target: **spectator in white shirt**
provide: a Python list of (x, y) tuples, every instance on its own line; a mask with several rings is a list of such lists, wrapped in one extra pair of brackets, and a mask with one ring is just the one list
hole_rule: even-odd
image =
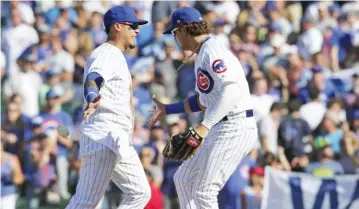
[(313, 18), (309, 17), (308, 17), (304, 19), (304, 23), (303, 27), (305, 32), (301, 35), (299, 36), (297, 44), (299, 54), (306, 60), (309, 61), (312, 59), (316, 60), (320, 57), (318, 56), (322, 50), (324, 40), (323, 37), (322, 33), (320, 31), (316, 26), (316, 22)]
[(263, 118), (259, 123), (258, 127), (260, 140), (262, 145), (262, 149), (266, 152), (270, 152), (276, 154), (277, 154), (278, 150), (278, 131), (282, 114), (282, 106), (278, 103), (274, 102), (276, 103), (273, 103), (270, 109), (270, 113), (264, 117)]
[(225, 29), (224, 29), (226, 34), (230, 34), (229, 33), (234, 26), (235, 26), (240, 10), (238, 3), (232, 0), (228, 0), (226, 1), (222, 0), (215, 4), (214, 10), (217, 15), (217, 18), (219, 18), (225, 22), (226, 24)]
[(309, 126), (312, 131), (316, 129), (318, 127), (322, 120), (327, 109), (326, 109), (325, 105), (321, 102), (319, 97), (320, 95), (320, 91), (317, 87), (313, 87), (309, 89), (309, 96), (311, 100), (311, 101), (301, 106), (300, 110), (300, 114), (303, 119), (308, 122)]
[(12, 26), (4, 32), (3, 37), (3, 42), (1, 46), (5, 54), (6, 58), (6, 63), (9, 63), (6, 67), (6, 73), (16, 73), (19, 69), (16, 61), (25, 49), (34, 44), (38, 43), (39, 39), (38, 35), (35, 29), (28, 25), (22, 23), (20, 11), (16, 9), (11, 9), (11, 16)]
[(69, 53), (64, 50), (61, 41), (60, 37), (53, 37), (51, 40), (51, 47), (53, 52), (52, 56), (48, 57), (45, 61), (49, 68), (62, 74), (62, 80), (70, 82), (72, 82), (73, 78), (74, 68), (74, 58)]
[(267, 93), (268, 91), (268, 83), (266, 79), (264, 78), (259, 78), (255, 80), (254, 87), (254, 92), (252, 95), (252, 99), (254, 106), (254, 113), (257, 122), (261, 120), (264, 116), (268, 115), (270, 108), (274, 101), (274, 99)]
[(42, 83), (42, 79), (38, 73), (34, 71), (35, 67), (36, 57), (32, 54), (27, 54), (19, 58), (18, 62), (21, 70), (15, 73), (11, 74), (4, 84), (4, 88), (3, 90), (4, 94), (8, 99), (12, 95), (16, 93), (20, 94), (23, 99), (22, 107), (22, 112), (27, 116), (31, 117), (36, 116), (39, 112), (39, 96), (40, 88)]

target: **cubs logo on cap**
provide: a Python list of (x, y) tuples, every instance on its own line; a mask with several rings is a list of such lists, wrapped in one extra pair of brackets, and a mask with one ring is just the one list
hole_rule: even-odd
[(213, 79), (208, 72), (200, 68), (198, 68), (197, 73), (197, 86), (200, 92), (208, 94), (209, 93), (212, 91), (214, 85), (214, 81)]
[(227, 69), (227, 67), (225, 65), (223, 60), (221, 59), (217, 59), (213, 62), (212, 67), (213, 71), (216, 73), (222, 73), (226, 71)]

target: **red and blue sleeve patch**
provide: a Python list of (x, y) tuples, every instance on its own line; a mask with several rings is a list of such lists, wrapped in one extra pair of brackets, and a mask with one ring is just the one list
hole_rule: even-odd
[(212, 70), (216, 73), (222, 73), (226, 71), (227, 69), (226, 65), (225, 65), (223, 60), (221, 59), (216, 59), (212, 64)]
[(214, 86), (214, 81), (213, 79), (208, 72), (200, 68), (198, 68), (197, 71), (197, 86), (200, 92), (203, 93), (207, 94), (211, 92)]

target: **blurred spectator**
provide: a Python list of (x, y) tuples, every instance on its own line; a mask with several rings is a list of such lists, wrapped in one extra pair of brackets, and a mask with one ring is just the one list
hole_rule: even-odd
[(73, 78), (74, 66), (74, 59), (69, 53), (64, 50), (61, 41), (60, 37), (52, 37), (51, 42), (51, 48), (53, 52), (53, 54), (45, 60), (45, 62), (49, 69), (50, 69), (62, 74), (61, 76), (62, 80), (66, 81), (71, 82)]
[(304, 33), (299, 36), (297, 44), (299, 54), (307, 61), (318, 59), (318, 55), (319, 55), (322, 49), (323, 43), (323, 36), (319, 30), (316, 26), (316, 21), (312, 18), (314, 17), (305, 17), (303, 21), (303, 25)]
[(150, 172), (151, 176), (151, 180), (152, 186), (158, 189), (159, 187), (160, 189), (163, 179), (163, 175), (161, 167), (152, 164), (152, 162), (155, 156), (154, 150), (150, 147), (144, 147), (139, 154), (142, 164), (143, 168), (149, 172)]
[(21, 185), (24, 181), (24, 176), (21, 169), (21, 165), (19, 160), (17, 156), (9, 153), (4, 150), (4, 142), (5, 141), (1, 140), (1, 150), (0, 148), (1, 154), (1, 205), (0, 203), (1, 208), (14, 209), (15, 209), (16, 203), (18, 196), (17, 190), (16, 186)]
[(6, 61), (4, 53), (1, 51), (0, 52), (0, 69), (1, 81), (2, 79), (5, 74)]
[(10, 153), (13, 154), (21, 155), (21, 151), (22, 149), (25, 131), (26, 128), (29, 120), (29, 118), (25, 116), (21, 113), (20, 107), (17, 103), (13, 102), (9, 102), (7, 105), (7, 111), (6, 115), (2, 115), (2, 121), (1, 119), (2, 124), (1, 131), (2, 141), (4, 144), (4, 150)]
[(40, 92), (40, 88), (42, 83), (42, 80), (38, 72), (35, 71), (36, 61), (36, 57), (32, 54), (28, 54), (23, 57), (18, 58), (18, 62), (20, 69), (20, 71), (12, 73), (9, 77), (5, 82), (3, 91), (5, 96), (9, 97), (15, 93), (20, 94), (23, 98), (22, 108), (22, 112), (29, 117), (33, 117), (39, 113), (39, 103), (38, 96)]
[(168, 23), (170, 19), (170, 17), (173, 12), (177, 7), (177, 2), (173, 1), (154, 1), (152, 7), (152, 12), (151, 16), (152, 18), (151, 22), (153, 23), (159, 21), (163, 21), (166, 23)]
[(146, 145), (144, 145), (152, 148), (154, 152), (154, 156), (152, 162), (152, 164), (156, 165), (162, 168), (163, 164), (163, 159), (162, 152), (166, 143), (164, 137), (164, 131), (158, 123), (151, 127), (150, 134), (150, 140), (148, 144)]
[(323, 118), (326, 111), (326, 108), (324, 104), (320, 102), (319, 96), (320, 94), (320, 90), (315, 87), (308, 89), (311, 101), (307, 103), (302, 105), (300, 108), (300, 114), (303, 119), (307, 121), (312, 131), (316, 129), (321, 122)]
[(156, 63), (155, 66), (155, 72), (162, 74), (163, 78), (163, 84), (165, 88), (165, 97), (170, 98), (168, 99), (173, 100), (177, 95), (177, 74), (176, 69), (175, 69), (173, 60), (179, 58), (179, 53), (176, 49), (175, 43), (169, 40), (168, 40), (164, 42), (165, 59), (162, 61)]
[[(44, 111), (40, 115), (44, 120), (42, 127), (43, 131), (53, 130), (57, 128), (57, 126), (62, 125), (70, 129), (70, 131), (73, 127), (72, 117), (67, 113), (56, 109), (57, 105), (61, 102), (61, 93), (58, 89), (54, 88), (48, 91), (46, 95), (47, 102), (46, 102)], [(57, 148), (56, 165), (56, 169), (58, 173), (58, 182), (59, 186), (60, 194), (63, 199), (69, 199), (70, 195), (68, 191), (68, 187), (67, 183), (68, 179), (68, 171), (69, 163), (67, 157), (68, 151), (72, 146), (72, 140), (68, 138), (55, 134), (53, 137), (54, 140), (57, 140)]]
[(45, 24), (39, 26), (38, 30), (39, 36), (40, 39), (38, 43), (27, 48), (22, 54), (23, 55), (29, 54), (33, 55), (36, 59), (35, 61), (39, 63), (36, 64), (40, 66), (37, 68), (44, 68), (43, 64), (43, 60), (47, 58), (52, 55), (52, 50), (50, 46), (51, 32), (51, 28)]
[(253, 89), (252, 98), (254, 109), (256, 119), (257, 123), (259, 121), (270, 112), (270, 108), (274, 101), (274, 99), (267, 93), (268, 91), (268, 83), (266, 79), (264, 78), (259, 78), (255, 80)]
[(347, 120), (346, 117), (346, 111), (344, 110), (344, 106), (343, 102), (339, 99), (334, 98), (330, 100), (328, 104), (328, 111), (330, 111), (334, 112), (339, 115), (339, 118), (340, 122), (343, 122)]
[(312, 81), (308, 82), (307, 86), (300, 89), (299, 98), (303, 104), (309, 102), (310, 99), (309, 94), (309, 89), (314, 88), (316, 88), (320, 90), (320, 94), (319, 96), (320, 100), (323, 104), (327, 104), (329, 100), (335, 96), (335, 90), (330, 80), (326, 79), (324, 72), (324, 70), (322, 66), (315, 66), (311, 69), (312, 73)]
[(321, 138), (317, 138), (314, 142), (314, 148), (318, 151), (317, 155), (317, 161), (312, 162), (305, 168), (305, 172), (310, 173), (316, 176), (327, 177), (331, 177), (335, 175), (341, 174), (345, 174), (342, 166), (337, 162), (333, 159), (334, 155), (332, 148), (332, 146), (328, 138), (324, 137), (319, 137)]
[(11, 18), (12, 26), (7, 29), (3, 32), (2, 41), (1, 47), (5, 54), (6, 58), (6, 74), (16, 73), (19, 69), (16, 63), (17, 60), (24, 50), (30, 46), (37, 43), (39, 39), (38, 35), (34, 28), (28, 25), (24, 24), (21, 18), (21, 12), (17, 9), (11, 9)]
[[(55, 167), (50, 161), (51, 146), (47, 146), (50, 139), (45, 135), (38, 135), (33, 138), (30, 143), (30, 163), (29, 168), (25, 171), (26, 179), (28, 183), (27, 187), (28, 209), (34, 209), (39, 208), (40, 204), (42, 204), (47, 201), (52, 201), (54, 197), (51, 196), (52, 192), (51, 192), (50, 188), (55, 182), (56, 178)], [(59, 197), (55, 197), (55, 201), (59, 201)]]
[(288, 110), (290, 115), (285, 120), (281, 122), (279, 129), (278, 137), (278, 142), (279, 146), (282, 146), (285, 150), (285, 154), (291, 165), (293, 160), (297, 157), (303, 156), (303, 153), (307, 153), (311, 152), (311, 148), (310, 143), (311, 139), (310, 134), (310, 128), (308, 123), (300, 117), (299, 108), (300, 110), (300, 103), (296, 100), (291, 100), (288, 104)]
[(268, 1), (266, 7), (266, 11), (269, 17), (269, 19), (271, 22), (270, 24), (273, 26), (278, 27), (278, 29), (280, 32), (280, 33), (284, 38), (284, 40), (286, 40), (288, 36), (293, 30), (292, 26), (288, 20), (281, 14), (278, 7), (277, 2), (273, 1)]
[(102, 14), (101, 14), (97, 12), (93, 12), (92, 15), (91, 20), (91, 24), (89, 29), (89, 33), (91, 34), (94, 45), (94, 47), (96, 47), (103, 43), (107, 40), (107, 35), (105, 32), (103, 27), (102, 26), (103, 18)]
[(347, 130), (343, 138), (340, 142), (341, 151), (340, 156), (339, 162), (342, 166), (345, 174), (353, 174), (357, 173), (356, 164), (354, 159), (354, 155), (356, 150), (359, 149), (359, 142), (354, 134), (348, 130)]
[(250, 170), (250, 182), (249, 186), (245, 187), (242, 193), (241, 194), (241, 205), (242, 205), (241, 209), (260, 209), (261, 206), (262, 192), (264, 180), (264, 168), (259, 166), (255, 167)]
[(322, 136), (326, 137), (329, 141), (331, 145), (334, 152), (335, 153), (339, 153), (340, 151), (340, 141), (341, 141), (344, 134), (342, 129), (341, 128), (341, 123), (339, 114), (333, 111), (328, 111), (325, 115), (321, 125), (320, 127), (320, 131), (319, 135)]
[(85, 63), (86, 60), (95, 47), (95, 44), (93, 43), (94, 39), (89, 33), (85, 32), (79, 32), (77, 39), (78, 43), (78, 49), (76, 52), (74, 62), (75, 60), (75, 65), (74, 78), (73, 82), (77, 84), (83, 85), (82, 84), (84, 71)]
[(30, 124), (27, 127), (25, 131), (25, 135), (24, 138), (25, 142), (26, 142), (30, 141), (33, 137), (41, 133), (42, 133), (41, 124), (42, 126), (43, 120), (40, 116), (36, 116), (36, 117), (31, 118)]
[(259, 132), (259, 135), (262, 146), (262, 150), (264, 151), (271, 152), (276, 154), (277, 153), (278, 143), (278, 133), (280, 122), (280, 121), (282, 114), (282, 108), (281, 104), (274, 102), (276, 103), (273, 103), (270, 109), (270, 113), (262, 118), (259, 122), (258, 128)]
[(295, 32), (299, 32), (300, 30), (300, 23), (303, 11), (303, 9), (300, 1), (286, 1), (285, 3), (287, 15), (289, 20), (293, 25), (294, 30)]
[(214, 10), (217, 16), (217, 20), (222, 21), (225, 23), (224, 31), (227, 35), (230, 32), (237, 20), (237, 18), (240, 12), (240, 9), (238, 3), (235, 1), (231, 0), (227, 1), (221, 0), (219, 2), (218, 0), (214, 6)]
[[(45, 75), (45, 82), (41, 85), (40, 90), (39, 96), (40, 110), (43, 111), (45, 107), (46, 101), (46, 95), (49, 90), (53, 88), (56, 88), (61, 89), (60, 82), (60, 73), (53, 70), (48, 70)], [(61, 105), (58, 105), (57, 108), (59, 110), (61, 109)]]
[(151, 197), (149, 201), (145, 207), (144, 209), (156, 209), (163, 208), (163, 195), (158, 187), (156, 187), (152, 174), (152, 173), (147, 170), (145, 170), (146, 175), (150, 185), (151, 191)]
[(219, 208), (224, 209), (236, 209), (241, 208), (241, 194), (246, 187), (250, 185), (250, 170), (256, 166), (257, 162), (258, 154), (258, 150), (254, 149), (248, 154), (238, 166), (219, 193)]

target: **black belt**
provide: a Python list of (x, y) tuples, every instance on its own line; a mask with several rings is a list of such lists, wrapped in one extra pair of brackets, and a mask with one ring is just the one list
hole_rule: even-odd
[[(252, 109), (244, 111), (246, 112), (246, 118), (253, 117), (254, 115), (254, 113)], [(228, 116), (225, 116), (222, 120), (218, 121), (221, 122), (228, 121)]]

